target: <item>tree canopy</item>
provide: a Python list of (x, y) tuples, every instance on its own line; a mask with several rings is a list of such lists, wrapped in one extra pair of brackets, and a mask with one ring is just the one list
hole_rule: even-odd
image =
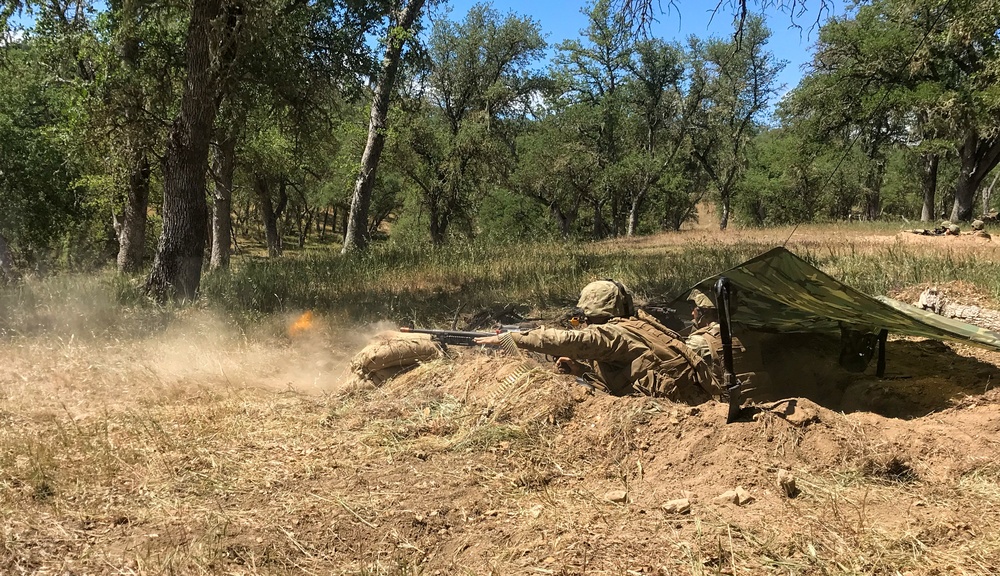
[[(0, 262), (8, 279), (22, 271), (113, 266), (126, 274), (143, 274), (150, 293), (160, 298), (196, 298), (203, 269), (224, 270), (233, 251), (275, 258), (302, 247), (349, 251), (375, 241), (439, 244), (457, 241), (526, 241), (537, 238), (594, 239), (676, 230), (699, 218), (708, 202), (718, 206), (721, 225), (761, 226), (847, 218), (968, 220), (988, 213), (1000, 151), (1000, 3), (996, 0), (868, 0), (831, 19), (826, 1), (721, 2), (714, 17), (732, 19), (732, 34), (670, 41), (635, 31), (665, 7), (634, 0), (595, 0), (580, 6), (589, 21), (578, 37), (550, 46), (538, 21), (484, 3), (454, 17), (422, 0), (324, 0), (320, 2), (220, 0), (3, 1), (0, 5), (0, 202)], [(777, 85), (783, 61), (769, 50), (770, 24), (755, 12), (764, 7), (783, 9), (792, 20), (819, 30), (812, 62), (798, 86)]]

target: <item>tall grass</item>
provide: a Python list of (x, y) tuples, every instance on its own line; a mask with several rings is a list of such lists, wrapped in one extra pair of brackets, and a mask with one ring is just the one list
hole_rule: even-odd
[(313, 255), (297, 259), (250, 260), (228, 275), (209, 276), (203, 284), (203, 292), (210, 302), (232, 312), (252, 310), (267, 313), (286, 310), (309, 309), (338, 313), (353, 320), (398, 319), (416, 315), (417, 319), (439, 320), (451, 316), (460, 305), (469, 310), (500, 304), (519, 303), (536, 310), (550, 310), (574, 304), (581, 286), (594, 279), (614, 278), (624, 282), (643, 299), (663, 301), (705, 276), (734, 265), (762, 251), (763, 245), (707, 246), (641, 252), (614, 246), (549, 243), (512, 246), (457, 245), (420, 249), (386, 245), (357, 256)]
[(870, 294), (883, 294), (909, 286), (926, 283), (964, 280), (978, 287), (990, 295), (992, 299), (1000, 301), (1000, 262), (978, 256), (974, 253), (948, 249), (930, 253), (917, 252), (904, 245), (890, 245), (876, 254), (848, 250), (817, 258), (819, 266), (844, 282)]
[[(214, 309), (245, 326), (277, 313), (312, 310), (346, 321), (409, 321), (427, 325), (448, 321), (460, 310), (468, 313), (493, 306), (515, 304), (542, 314), (571, 306), (583, 284), (598, 278), (615, 278), (630, 287), (641, 301), (664, 303), (694, 283), (772, 248), (773, 244), (750, 240), (741, 242), (656, 245), (621, 242), (591, 244), (543, 243), (498, 246), (480, 243), (454, 244), (439, 248), (406, 246), (390, 243), (375, 246), (367, 252), (345, 257), (332, 252), (315, 252), (276, 259), (247, 258), (237, 262), (230, 272), (205, 274), (200, 306)], [(63, 332), (94, 338), (154, 330), (168, 323), (179, 308), (154, 306), (142, 296), (141, 278), (128, 278), (109, 272), (96, 275), (61, 275), (31, 280), (0, 290), (0, 335)], [(795, 250), (802, 257), (850, 285), (870, 294), (883, 294), (913, 284), (965, 279), (1000, 300), (1000, 263), (957, 251), (914, 251), (911, 246), (895, 244), (861, 246), (842, 241), (803, 243)]]

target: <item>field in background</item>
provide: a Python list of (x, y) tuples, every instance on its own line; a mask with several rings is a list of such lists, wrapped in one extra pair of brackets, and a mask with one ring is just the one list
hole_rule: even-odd
[[(154, 307), (143, 299), (134, 280), (112, 276), (36, 278), (0, 294), (0, 574), (992, 574), (1000, 561), (1000, 467), (1000, 397), (992, 390), (1000, 355), (934, 343), (890, 342), (895, 378), (861, 377), (847, 386), (836, 409), (802, 400), (797, 415), (763, 409), (752, 419), (726, 427), (720, 406), (687, 407), (645, 398), (593, 397), (541, 364), (524, 371), (526, 359), (473, 353), (428, 364), (378, 389), (353, 381), (348, 359), (373, 335), (404, 320), (440, 326), (485, 307), (520, 303), (530, 315), (553, 317), (573, 302), (581, 285), (601, 276), (621, 279), (645, 300), (663, 301), (693, 282), (785, 241), (790, 229), (717, 233), (708, 229), (590, 245), (456, 246), (430, 252), (384, 245), (353, 259), (312, 253), (276, 261), (245, 259), (230, 274), (205, 278), (205, 298), (193, 307)], [(978, 302), (999, 307), (1000, 267), (994, 244), (971, 239), (914, 237), (882, 224), (799, 228), (787, 247), (869, 294), (912, 293), (917, 285), (963, 281)], [(864, 411), (932, 395), (937, 402), (896, 419)], [(714, 501), (715, 496), (740, 485), (755, 498), (743, 507)], [(789, 499), (776, 482), (780, 469), (795, 474), (801, 494)], [(316, 312), (312, 329), (292, 336), (287, 328), (305, 309)], [(667, 513), (661, 505), (685, 497), (692, 507), (688, 514)]]
[[(312, 250), (278, 259), (251, 257), (237, 258), (232, 272), (204, 276), (201, 297), (196, 308), (211, 311), (240, 330), (271, 335), (282, 332), (284, 317), (310, 310), (326, 315), (333, 323), (412, 322), (418, 325), (450, 323), (458, 310), (467, 312), (514, 303), (544, 315), (574, 304), (580, 287), (593, 279), (612, 277), (625, 283), (641, 302), (663, 303), (699, 280), (782, 244), (830, 274), (869, 294), (886, 294), (917, 283), (968, 280), (994, 298), (1000, 298), (1000, 244), (969, 237), (925, 237), (900, 232), (898, 225), (864, 223), (719, 232), (706, 229), (589, 244), (564, 243), (491, 245), (458, 242), (440, 249), (381, 244), (364, 254), (342, 259), (334, 250)], [(109, 273), (102, 275), (64, 275), (38, 280), (30, 278), (18, 288), (0, 291), (0, 336), (54, 333), (79, 337), (114, 337), (149, 334), (169, 325), (175, 316), (191, 314), (190, 308), (151, 306), (141, 292), (143, 277), (127, 278)]]

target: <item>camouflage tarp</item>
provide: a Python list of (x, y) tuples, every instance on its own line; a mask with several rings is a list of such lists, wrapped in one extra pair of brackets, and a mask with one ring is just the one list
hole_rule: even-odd
[(837, 333), (844, 327), (874, 332), (885, 328), (891, 333), (966, 343), (1000, 351), (1000, 333), (944, 317), (886, 297), (874, 298), (840, 282), (780, 246), (717, 275), (701, 281), (694, 287), (713, 294), (716, 281), (723, 276), (729, 278), (735, 294), (736, 307), (732, 313), (733, 321), (755, 329), (780, 332), (820, 332)]

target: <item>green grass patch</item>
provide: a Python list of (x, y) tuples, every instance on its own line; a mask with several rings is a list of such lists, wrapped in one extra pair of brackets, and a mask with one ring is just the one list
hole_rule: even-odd
[[(556, 242), (524, 244), (455, 243), (444, 247), (404, 246), (390, 242), (376, 245), (365, 253), (343, 256), (333, 251), (306, 251), (277, 259), (237, 258), (231, 271), (204, 274), (199, 307), (214, 310), (246, 329), (277, 314), (311, 310), (345, 322), (392, 321), (435, 326), (449, 323), (459, 310), (469, 314), (489, 307), (512, 304), (546, 315), (574, 305), (581, 286), (595, 279), (614, 278), (626, 284), (641, 301), (663, 304), (692, 284), (772, 248), (774, 243), (750, 240), (736, 243), (675, 243), (670, 244), (611, 242), (593, 244)], [(113, 337), (153, 332), (168, 324), (181, 308), (151, 304), (142, 291), (142, 277), (128, 278), (109, 271), (93, 275), (61, 274), (43, 278), (29, 278), (17, 285), (0, 289), (0, 335), (72, 334), (78, 337)], [(974, 252), (917, 250), (902, 243), (860, 246), (847, 241), (802, 242), (796, 253), (825, 271), (864, 292), (877, 296), (913, 284), (964, 279), (1000, 300), (1000, 263), (978, 257)]]

